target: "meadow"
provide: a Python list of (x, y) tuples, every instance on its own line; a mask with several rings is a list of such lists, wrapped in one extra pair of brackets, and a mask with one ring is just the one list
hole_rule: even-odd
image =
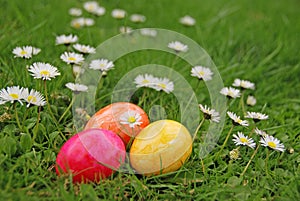
[[(252, 1), (242, 0), (233, 1), (217, 0), (155, 0), (151, 1), (143, 0), (103, 0), (98, 2), (107, 11), (101, 16), (92, 15), (83, 8), (84, 0), (43, 0), (9, 1), (1, 0), (0, 35), (0, 90), (14, 85), (38, 90), (45, 98), (45, 105), (26, 107), (26, 103), (21, 104), (17, 101), (6, 101), (1, 97), (0, 102), (0, 200), (199, 200), (300, 200), (300, 98), (300, 63), (299, 54), (300, 34), (299, 1), (295, 0)], [(56, 36), (72, 34), (78, 36), (78, 43), (96, 47), (119, 33), (122, 25), (133, 29), (150, 28), (157, 28), (169, 30), (182, 34), (198, 43), (212, 59), (225, 87), (232, 86), (236, 79), (246, 80), (255, 84), (255, 89), (244, 89), (242, 98), (226, 98), (226, 110), (236, 113), (242, 120), (247, 119), (249, 126), (233, 125), (232, 120), (226, 112), (222, 114), (225, 120), (216, 145), (209, 154), (203, 158), (199, 157), (199, 147), (212, 121), (203, 121), (193, 145), (193, 153), (178, 171), (154, 176), (145, 176), (128, 172), (118, 172), (99, 183), (73, 184), (70, 177), (58, 177), (54, 167), (57, 154), (64, 142), (80, 130), (73, 122), (72, 102), (73, 92), (64, 85), (76, 82), (71, 66), (60, 58), (65, 51), (76, 51), (70, 46), (56, 44)], [(97, 110), (111, 103), (112, 91), (122, 77), (135, 68), (147, 64), (158, 64), (170, 67), (183, 76), (193, 89), (199, 104), (212, 106), (212, 101), (204, 81), (191, 76), (191, 67), (186, 61), (166, 52), (151, 50), (141, 50), (126, 55), (114, 61), (114, 68), (102, 77), (98, 85), (94, 109)], [(164, 107), (168, 119), (180, 120), (179, 104), (174, 95), (150, 89), (139, 88), (129, 101), (141, 106), (147, 113), (155, 104)], [(35, 62), (45, 62), (57, 67), (61, 75), (44, 82), (31, 76), (27, 69)], [(258, 149), (260, 136), (254, 133), (256, 127), (277, 138), (284, 147), (282, 151), (260, 145)], [(71, 27), (71, 21), (78, 17), (69, 14), (69, 8), (80, 8), (82, 12), (81, 16), (93, 19), (95, 23), (91, 26)], [(14, 56), (13, 49), (28, 45), (42, 49), (39, 53), (28, 59)], [(252, 149), (247, 146), (237, 146), (232, 139), (237, 132), (242, 132), (252, 138), (258, 144)], [(268, 118), (257, 122), (245, 117), (245, 111), (257, 112), (268, 115)], [(110, 13), (116, 8), (124, 9), (127, 13), (125, 19), (114, 19)], [(179, 19), (187, 14), (197, 20), (195, 25), (187, 26), (180, 23)], [(145, 22), (135, 23), (130, 20), (129, 16), (136, 13), (146, 16)], [(256, 104), (246, 104), (247, 95), (255, 96)], [(94, 114), (83, 113), (83, 121)], [(204, 115), (199, 108), (199, 118), (203, 119)], [(238, 156), (233, 154), (232, 150), (237, 150)]]

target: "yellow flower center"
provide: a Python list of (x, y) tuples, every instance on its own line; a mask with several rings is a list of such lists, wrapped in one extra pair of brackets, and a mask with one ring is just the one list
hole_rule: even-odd
[(76, 61), (76, 58), (74, 57), (69, 57), (68, 60), (71, 61)]
[(270, 141), (269, 143), (268, 141), (268, 146), (274, 149), (276, 148), (276, 144), (274, 142)]
[(236, 122), (240, 124), (242, 123), (242, 120), (241, 119), (237, 119)]
[(19, 95), (14, 93), (10, 93), (12, 94), (8, 94), (14, 99), (18, 99), (19, 97)]
[(26, 55), (28, 53), (24, 50), (23, 50), (19, 53), (22, 55)]
[(146, 80), (146, 79), (141, 82), (144, 84), (148, 84), (149, 82), (149, 80)]
[(28, 96), (27, 100), (29, 101), (27, 102), (37, 102), (37, 98), (34, 96), (30, 96), (32, 95)]
[(127, 118), (129, 119), (127, 119), (129, 123), (135, 123), (136, 121), (135, 117), (131, 116), (129, 117)]
[(73, 25), (73, 27), (78, 28), (82, 27), (80, 26), (82, 25), (78, 22), (75, 22)]
[(166, 89), (166, 84), (162, 83), (160, 83), (159, 86), (164, 89)]
[(40, 75), (43, 76), (50, 76), (50, 72), (46, 70), (42, 70), (41, 72), (40, 70)]
[(247, 139), (242, 137), (241, 139), (240, 137), (240, 141), (243, 143), (248, 143), (248, 140)]
[(200, 71), (199, 74), (200, 76), (204, 76), (205, 73), (202, 71)]

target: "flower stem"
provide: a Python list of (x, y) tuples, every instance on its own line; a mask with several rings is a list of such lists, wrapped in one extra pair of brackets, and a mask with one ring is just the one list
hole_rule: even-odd
[(68, 107), (64, 112), (60, 118), (59, 117), (58, 123), (60, 123), (60, 122), (71, 108), (75, 100), (75, 96), (74, 96)]
[(269, 153), (269, 149), (267, 149), (266, 159), (265, 164), (266, 175), (268, 175), (268, 167)]
[(217, 159), (223, 150), (225, 146), (226, 145), (231, 133), (232, 133), (232, 131), (234, 127), (234, 125), (232, 125), (228, 133), (222, 146), (218, 153), (217, 153), (216, 157)]
[(257, 152), (260, 146), (260, 145), (259, 143), (252, 155), (246, 166), (240, 176), (241, 177), (243, 177), (249, 166)]
[(242, 109), (244, 115), (246, 115), (245, 107), (244, 100), (244, 92), (243, 90), (241, 96), (240, 101), (240, 105)]
[(25, 113), (23, 117), (22, 123), (22, 127), (24, 127), (24, 124), (28, 114), (28, 107), (26, 107), (26, 109)]
[(194, 133), (193, 140), (194, 141), (196, 137), (199, 130), (203, 124), (205, 120), (205, 118), (203, 118), (196, 129)]
[(16, 104), (15, 102), (14, 104), (15, 116), (17, 124), (21, 132), (23, 129), (23, 127), (21, 126), (18, 114)]
[(39, 125), (40, 118), (41, 106), (39, 106), (38, 109), (38, 113), (36, 125), (34, 129), (33, 130), (33, 136), (32, 141), (34, 142), (36, 137)]

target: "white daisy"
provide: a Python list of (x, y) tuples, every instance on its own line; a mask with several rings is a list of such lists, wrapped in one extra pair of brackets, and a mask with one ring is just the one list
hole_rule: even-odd
[(257, 102), (254, 96), (249, 95), (247, 98), (246, 103), (246, 104), (250, 106), (254, 106), (256, 103)]
[(60, 44), (69, 45), (72, 43), (74, 43), (78, 41), (78, 38), (75, 34), (74, 37), (71, 33), (70, 35), (61, 35), (56, 37), (56, 45), (62, 45)]
[(173, 41), (169, 43), (168, 46), (169, 48), (175, 50), (177, 52), (187, 52), (188, 48), (188, 46), (178, 41)]
[(241, 93), (240, 95), (240, 90), (236, 89), (232, 87), (225, 87), (221, 89), (220, 93), (228, 97), (228, 98), (232, 98), (234, 99), (238, 97), (240, 97)]
[(75, 49), (81, 53), (85, 54), (89, 54), (96, 53), (96, 49), (95, 48), (88, 45), (76, 44), (73, 45), (74, 49)]
[(236, 87), (241, 87), (243, 89), (255, 89), (255, 84), (249, 81), (245, 80), (235, 79), (233, 84), (232, 85)]
[(142, 124), (142, 118), (138, 112), (133, 110), (130, 110), (124, 113), (120, 116), (120, 123), (123, 124), (128, 124), (129, 126), (129, 127), (133, 128), (137, 125), (138, 126)]
[(23, 95), (23, 99), (28, 103), (27, 106), (28, 107), (29, 107), (31, 103), (32, 104), (38, 106), (42, 106), (46, 105), (46, 102), (43, 96), (40, 92), (33, 90), (35, 89), (30, 90), (30, 91), (26, 88), (25, 90), (24, 88)]
[(69, 10), (69, 14), (73, 16), (81, 16), (82, 14), (82, 10), (78, 8), (70, 8)]
[(85, 26), (85, 18), (81, 17), (80, 18), (76, 18), (71, 21), (71, 27), (73, 27), (77, 29), (81, 28), (81, 27)]
[(84, 58), (82, 54), (78, 54), (73, 52), (64, 52), (60, 57), (62, 60), (68, 64), (81, 64), (84, 60)]
[(191, 76), (199, 78), (201, 80), (207, 81), (212, 79), (213, 72), (208, 68), (201, 66), (196, 66), (192, 68), (191, 72)]
[(130, 33), (134, 30), (130, 27), (128, 26), (121, 26), (119, 30), (121, 34), (122, 32), (123, 34), (126, 33)]
[(261, 130), (256, 127), (254, 131), (257, 135), (259, 135), (263, 137), (265, 137), (267, 134), (265, 131)]
[(262, 146), (271, 148), (278, 151), (284, 152), (285, 148), (283, 144), (279, 142), (281, 141), (276, 138), (272, 136), (268, 135), (265, 136), (260, 139), (260, 142)]
[(25, 46), (21, 47), (18, 47), (14, 48), (12, 52), (15, 56), (13, 57), (18, 57), (25, 58), (27, 59), (32, 58), (33, 55), (37, 55), (41, 50), (41, 49), (35, 47), (29, 46)]
[(94, 12), (92, 13), (98, 16), (103, 16), (105, 14), (106, 10), (104, 7), (98, 6)]
[(242, 132), (237, 132), (237, 136), (235, 133), (233, 136), (234, 137), (233, 141), (235, 144), (236, 145), (245, 145), (253, 149), (255, 148), (256, 144), (253, 139), (248, 137), (249, 136), (245, 136)]
[(94, 1), (87, 1), (89, 2), (85, 2), (83, 5), (84, 9), (88, 12), (93, 13), (96, 11), (99, 6), (98, 2)]
[(212, 122), (216, 122), (216, 123), (220, 122), (220, 117), (219, 112), (217, 112), (213, 109), (211, 109), (205, 105), (204, 106), (201, 104), (199, 104), (200, 109), (203, 113), (204, 114), (204, 118), (207, 119), (211, 120)]
[(268, 115), (257, 112), (247, 112), (247, 116), (246, 114), (245, 118), (249, 118), (253, 119), (254, 122), (257, 122), (261, 120), (265, 120), (268, 119)]
[(112, 10), (112, 14), (111, 12), (112, 17), (117, 19), (121, 19), (125, 18), (126, 14), (126, 11), (121, 9), (116, 9)]
[(53, 66), (47, 63), (37, 62), (35, 63), (34, 63), (29, 67), (28, 71), (32, 73), (30, 74), (36, 79), (51, 80), (51, 78), (55, 78), (56, 76), (60, 75), (60, 74), (56, 67)]
[(164, 92), (169, 93), (173, 91), (174, 89), (174, 83), (167, 78), (158, 78), (154, 80), (156, 81), (155, 82), (152, 86), (151, 84), (151, 88), (153, 88), (158, 91), (159, 91), (163, 90)]
[(146, 28), (144, 28), (140, 30), (141, 35), (153, 37), (156, 37), (157, 33), (158, 32), (154, 29)]
[(24, 88), (19, 86), (13, 86), (11, 87), (7, 87), (6, 89), (2, 89), (0, 92), (0, 99), (3, 105), (5, 102), (9, 102), (13, 103), (14, 101), (18, 101), (22, 106), (23, 104), (21, 100), (23, 99), (23, 92)]
[(229, 112), (227, 112), (228, 116), (232, 119), (234, 125), (248, 126), (249, 125), (247, 120), (241, 120), (239, 115), (238, 117), (235, 113), (227, 111)]
[(190, 16), (188, 15), (185, 16), (179, 19), (179, 22), (184, 25), (189, 26), (194, 26), (196, 22), (196, 20)]
[(135, 23), (141, 23), (146, 21), (146, 17), (143, 15), (137, 14), (133, 14), (130, 16), (130, 20)]
[(87, 26), (93, 26), (95, 23), (94, 19), (90, 18), (84, 18), (84, 25)]
[(65, 86), (71, 90), (75, 93), (84, 92), (88, 90), (88, 87), (86, 85), (75, 83), (67, 83)]
[(96, 60), (92, 60), (89, 66), (89, 68), (96, 70), (100, 70), (100, 71), (104, 72), (108, 71), (114, 67), (114, 66), (113, 62), (106, 59), (98, 59)]
[(150, 87), (154, 85), (156, 82), (157, 84), (157, 77), (156, 79), (153, 75), (147, 74), (143, 75), (139, 75), (135, 78), (134, 83), (138, 86), (136, 86), (137, 88), (144, 87)]

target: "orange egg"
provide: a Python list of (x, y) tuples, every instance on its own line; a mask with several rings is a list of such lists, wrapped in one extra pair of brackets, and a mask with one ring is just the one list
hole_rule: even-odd
[(138, 136), (134, 140), (131, 147), (130, 152), (130, 161), (131, 165), (139, 174), (148, 175), (157, 175), (163, 173), (171, 172), (176, 170), (180, 168), (190, 155), (192, 151), (192, 138), (189, 132), (183, 125), (178, 122), (171, 120), (160, 120), (150, 124), (140, 132)]
[(92, 128), (99, 128), (103, 129), (110, 130), (119, 135), (125, 144), (126, 145), (145, 127), (149, 124), (149, 120), (147, 115), (143, 109), (136, 105), (128, 102), (116, 102), (118, 103), (113, 103), (101, 109), (92, 116), (85, 126), (84, 130)]

